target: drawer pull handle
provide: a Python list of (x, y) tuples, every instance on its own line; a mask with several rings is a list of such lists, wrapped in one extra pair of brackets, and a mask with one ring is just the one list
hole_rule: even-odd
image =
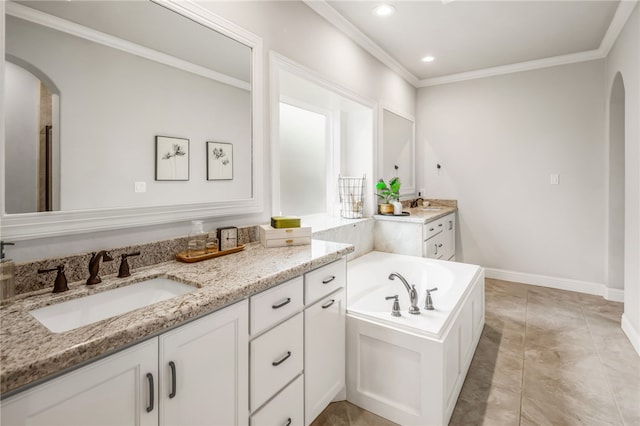
[(441, 227), (444, 225), (441, 223), (437, 225), (440, 227)]
[(332, 298), (329, 302), (323, 305), (322, 304), (322, 309), (326, 309), (333, 305), (335, 302), (334, 298), (333, 300)]
[(286, 421), (285, 426), (290, 426), (292, 422), (292, 419), (290, 417), (287, 419), (287, 423)]
[(272, 362), (272, 366), (278, 366), (288, 359), (292, 354), (291, 351), (287, 351), (287, 354), (279, 360), (277, 361)]
[(434, 228), (429, 228), (429, 231), (434, 231)]
[(292, 244), (293, 242), (293, 240), (291, 239), (289, 239), (284, 242), (287, 244)]
[(272, 305), (272, 309), (278, 309), (290, 303), (291, 302), (291, 298), (287, 298), (287, 299), (279, 303)]
[(327, 284), (331, 282), (337, 277), (334, 276), (332, 276), (326, 279), (322, 280), (322, 284)]
[(171, 370), (171, 377), (172, 385), (171, 392), (169, 395), (170, 400), (176, 396), (176, 389), (177, 385), (176, 378), (176, 367), (174, 362), (170, 360), (169, 365), (169, 366)]
[(146, 376), (149, 386), (149, 396), (150, 402), (149, 406), (147, 406), (146, 410), (148, 413), (154, 410), (154, 383), (153, 376), (151, 373), (147, 373)]

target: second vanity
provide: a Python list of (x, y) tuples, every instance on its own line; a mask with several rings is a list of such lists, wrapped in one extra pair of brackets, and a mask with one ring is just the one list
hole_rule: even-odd
[(375, 222), (374, 244), (377, 251), (438, 259), (455, 261), (455, 245), (456, 223), (455, 215), (457, 208), (454, 202), (449, 205), (434, 205), (422, 207), (417, 207), (406, 209), (409, 215), (396, 216), (392, 215), (375, 215), (376, 223)]
[(86, 285), (74, 284), (70, 291), (59, 295), (44, 294), (23, 298), (0, 310), (2, 325), (2, 424), (133, 424), (308, 425), (344, 387), (344, 290), (346, 283), (346, 255), (354, 250), (350, 245), (313, 240), (312, 245), (265, 250), (258, 244), (248, 244), (244, 251), (224, 258), (189, 265), (170, 262), (136, 271), (130, 279), (105, 278), (104, 288), (124, 285), (154, 277), (163, 276), (197, 287), (195, 291), (125, 314), (62, 333), (52, 333), (29, 314), (30, 310), (87, 293)]

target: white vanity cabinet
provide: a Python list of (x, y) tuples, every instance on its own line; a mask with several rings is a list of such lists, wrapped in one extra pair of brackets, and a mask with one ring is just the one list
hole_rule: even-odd
[(346, 280), (346, 261), (344, 259), (315, 270), (305, 275), (305, 300), (307, 304), (304, 312), (305, 326), (305, 425), (309, 425), (328, 405), (345, 386), (345, 326), (346, 304), (345, 294)]
[(248, 298), (195, 320), (10, 397), (1, 402), (0, 421), (2, 425), (82, 426), (101, 425), (197, 425), (240, 426), (280, 425), (299, 426), (309, 425), (345, 387), (345, 319), (346, 257)]
[(424, 245), (423, 246), (423, 257), (445, 260), (450, 260), (455, 261), (455, 212), (433, 222), (428, 223), (423, 226)]
[(391, 219), (387, 218), (376, 220), (374, 239), (375, 250), (385, 252), (438, 259), (455, 261), (455, 232), (456, 224), (455, 213), (451, 213), (443, 217), (427, 223), (419, 219), (413, 219), (400, 217)]
[(82, 426), (101, 425), (135, 425), (150, 426), (158, 424), (157, 397), (158, 392), (157, 371), (158, 339), (151, 339), (42, 384), (2, 401), (0, 424), (8, 426), (29, 425), (37, 426), (72, 425)]
[(141, 343), (42, 384), (2, 401), (1, 420), (2, 425), (76, 425), (80, 426), (101, 425), (202, 425), (247, 425), (248, 370), (247, 366), (248, 316), (247, 302), (243, 301), (177, 328), (160, 336)]

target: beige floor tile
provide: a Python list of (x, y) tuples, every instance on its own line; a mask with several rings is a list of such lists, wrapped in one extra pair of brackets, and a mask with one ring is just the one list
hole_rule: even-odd
[(500, 318), (488, 314), (485, 318), (485, 324), (478, 347), (488, 347), (484, 350), (490, 350), (504, 352), (514, 356), (522, 357), (524, 351), (525, 335), (525, 325), (522, 323), (506, 322)]
[(522, 411), (529, 420), (557, 424), (621, 424), (621, 420), (612, 394), (603, 371), (597, 354), (586, 349), (582, 353), (550, 350), (544, 351), (536, 349), (526, 353), (524, 368)]

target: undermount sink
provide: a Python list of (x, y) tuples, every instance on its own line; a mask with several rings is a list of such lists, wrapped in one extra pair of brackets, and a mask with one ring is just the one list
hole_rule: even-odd
[(30, 314), (51, 331), (55, 333), (61, 333), (105, 319), (113, 317), (181, 295), (194, 291), (195, 287), (178, 282), (168, 278), (160, 277), (122, 287), (48, 306), (30, 311)]
[(424, 207), (423, 206), (422, 211), (439, 211), (444, 209), (440, 207), (439, 207)]

